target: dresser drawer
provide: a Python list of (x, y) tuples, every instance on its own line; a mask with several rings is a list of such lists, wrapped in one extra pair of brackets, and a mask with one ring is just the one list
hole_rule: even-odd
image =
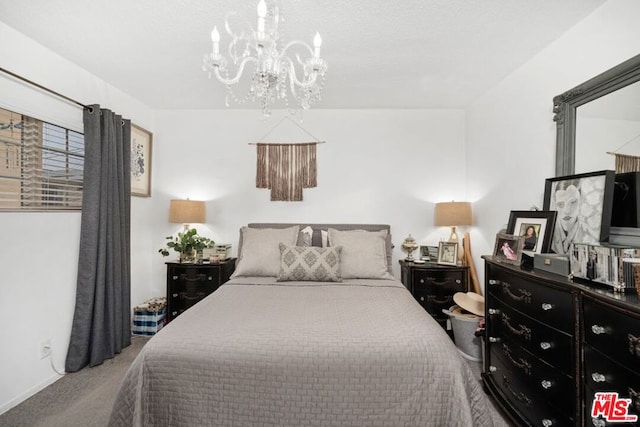
[(571, 416), (572, 411), (563, 411), (549, 404), (547, 400), (534, 388), (529, 383), (522, 381), (520, 376), (507, 364), (499, 357), (493, 357), (489, 369), (489, 375), (503, 397), (508, 400), (515, 409), (524, 415), (525, 419), (534, 426), (569, 426), (573, 427), (576, 424)]
[(584, 322), (584, 338), (585, 342), (640, 374), (640, 319), (638, 318), (584, 298), (583, 302)]
[(537, 357), (568, 374), (573, 372), (574, 353), (572, 340), (572, 336), (543, 324), (524, 314), (514, 309), (496, 297), (490, 296), (488, 310), (490, 319), (488, 323), (489, 327), (488, 332), (490, 341), (499, 342), (506, 339), (524, 347)]
[(465, 271), (457, 270), (453, 271), (441, 269), (420, 270), (416, 269), (414, 272), (414, 287), (429, 287), (440, 288), (446, 291), (456, 291), (464, 289), (465, 279)]
[(535, 391), (551, 405), (566, 413), (571, 413), (575, 401), (574, 380), (561, 371), (542, 361), (532, 354), (515, 343), (504, 339), (500, 342), (491, 344), (491, 362), (497, 357), (501, 359), (502, 365), (508, 368), (514, 377), (518, 377), (520, 382), (530, 389)]
[(499, 269), (491, 269), (488, 281), (488, 291), (518, 310), (555, 328), (573, 335), (573, 320), (574, 316), (573, 303), (573, 298), (570, 292), (566, 292), (553, 288), (542, 286), (524, 278)]
[[(609, 358), (587, 345), (584, 349), (585, 367), (585, 419), (591, 421), (591, 409), (596, 392), (617, 392), (619, 398), (632, 399), (629, 408), (629, 414), (640, 415), (640, 375), (627, 369), (610, 360)], [(600, 425), (602, 422), (593, 423), (590, 421), (586, 425)], [(613, 425), (617, 424), (627, 426), (631, 424), (610, 423), (605, 425)]]

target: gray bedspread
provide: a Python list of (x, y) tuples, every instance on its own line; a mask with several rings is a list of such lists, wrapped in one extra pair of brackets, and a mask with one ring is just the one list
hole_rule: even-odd
[(110, 426), (488, 426), (492, 423), (481, 386), (444, 331), (415, 301), (401, 283), (389, 280), (355, 280), (341, 283), (277, 282), (263, 278), (237, 278), (228, 283), (171, 322), (148, 342), (130, 368), (121, 386), (110, 420)]

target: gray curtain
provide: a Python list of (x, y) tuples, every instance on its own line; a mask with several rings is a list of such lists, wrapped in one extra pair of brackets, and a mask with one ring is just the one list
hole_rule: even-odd
[(85, 158), (82, 214), (75, 310), (65, 368), (66, 372), (76, 372), (87, 365), (95, 366), (118, 353), (131, 342), (130, 291), (130, 122), (108, 110), (95, 105), (84, 111)]

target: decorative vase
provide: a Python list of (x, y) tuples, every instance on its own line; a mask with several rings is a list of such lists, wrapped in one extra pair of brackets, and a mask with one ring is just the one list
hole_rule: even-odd
[(182, 263), (193, 263), (195, 259), (195, 251), (193, 250), (189, 252), (180, 252), (179, 258), (179, 262)]

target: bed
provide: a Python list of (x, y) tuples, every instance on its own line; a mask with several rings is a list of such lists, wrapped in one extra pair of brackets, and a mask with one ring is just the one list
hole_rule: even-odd
[(481, 386), (442, 328), (418, 305), (406, 288), (391, 275), (391, 237), (388, 225), (276, 224), (251, 224), (241, 229), (236, 272), (230, 281), (167, 325), (146, 344), (124, 378), (111, 415), (110, 426), (451, 426), (488, 426), (493, 425)]

